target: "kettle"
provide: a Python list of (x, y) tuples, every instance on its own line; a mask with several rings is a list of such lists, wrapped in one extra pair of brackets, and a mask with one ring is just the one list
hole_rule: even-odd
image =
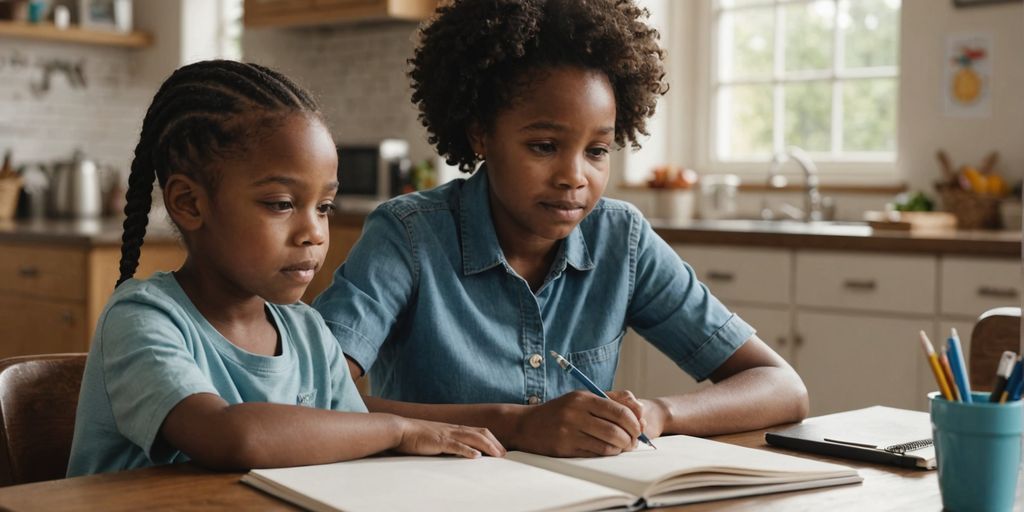
[(50, 177), (50, 185), (49, 210), (51, 215), (56, 217), (79, 218), (92, 218), (99, 217), (102, 212), (102, 182), (98, 167), (92, 160), (86, 159), (80, 150), (76, 150), (71, 160), (54, 162), (47, 170)]

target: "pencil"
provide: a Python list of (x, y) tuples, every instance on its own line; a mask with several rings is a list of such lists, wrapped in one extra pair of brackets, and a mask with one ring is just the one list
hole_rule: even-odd
[(947, 354), (943, 351), (938, 358), (946, 381), (950, 384), (951, 392), (955, 401), (961, 401), (961, 400), (958, 388), (953, 383), (955, 382), (953, 378), (952, 372)]
[(922, 330), (919, 331), (920, 341), (923, 348), (930, 367), (941, 392), (947, 401), (954, 401), (954, 397), (946, 380), (939, 362), (938, 357), (932, 345), (925, 332)]

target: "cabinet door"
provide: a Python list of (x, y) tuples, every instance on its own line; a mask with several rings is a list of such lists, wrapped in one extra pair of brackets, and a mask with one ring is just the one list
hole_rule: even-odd
[(921, 388), (922, 374), (927, 370), (918, 339), (918, 331), (931, 329), (932, 320), (887, 318), (864, 315), (809, 312), (797, 310), (795, 331), (798, 338), (794, 353), (795, 366), (808, 388), (812, 416), (876, 405), (922, 410), (925, 388)]
[(349, 252), (361, 235), (361, 227), (332, 227), (330, 231), (330, 245), (322, 267), (313, 278), (302, 298), (303, 302), (309, 304), (324, 290), (329, 286), (332, 281), (334, 272), (346, 259)]
[(0, 296), (0, 358), (22, 355), (88, 351), (85, 307), (80, 303), (66, 303), (5, 296)]
[[(646, 398), (680, 394), (694, 391), (705, 385), (710, 385), (709, 381), (698, 383), (661, 352), (633, 331), (629, 331), (624, 339), (623, 354), (620, 361), (619, 376), (617, 387), (630, 389), (639, 396)], [(758, 335), (785, 358), (789, 343), (790, 321), (788, 309), (750, 306), (739, 306), (731, 309), (758, 330)]]

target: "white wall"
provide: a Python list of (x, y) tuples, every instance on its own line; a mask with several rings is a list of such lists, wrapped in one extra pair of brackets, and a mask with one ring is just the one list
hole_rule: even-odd
[[(956, 164), (969, 163), (979, 164), (990, 150), (998, 150), (1002, 161), (996, 168), (1015, 180), (1024, 177), (1024, 7), (1021, 3), (997, 4), (956, 10), (948, 0), (903, 0), (899, 125), (900, 169), (903, 178), (914, 188), (930, 189), (933, 181), (939, 177), (939, 169), (935, 156), (936, 149), (944, 148)], [(992, 76), (992, 117), (973, 119), (945, 117), (941, 94), (945, 54), (945, 36), (965, 32), (984, 32), (993, 35)]]

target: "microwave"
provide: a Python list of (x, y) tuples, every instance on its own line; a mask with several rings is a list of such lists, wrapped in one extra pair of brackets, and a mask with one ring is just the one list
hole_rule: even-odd
[(400, 194), (402, 185), (407, 179), (411, 166), (408, 154), (409, 146), (407, 141), (399, 139), (384, 139), (377, 145), (337, 145), (338, 162), (337, 177), (340, 184), (336, 200), (340, 209), (371, 209), (390, 198)]

